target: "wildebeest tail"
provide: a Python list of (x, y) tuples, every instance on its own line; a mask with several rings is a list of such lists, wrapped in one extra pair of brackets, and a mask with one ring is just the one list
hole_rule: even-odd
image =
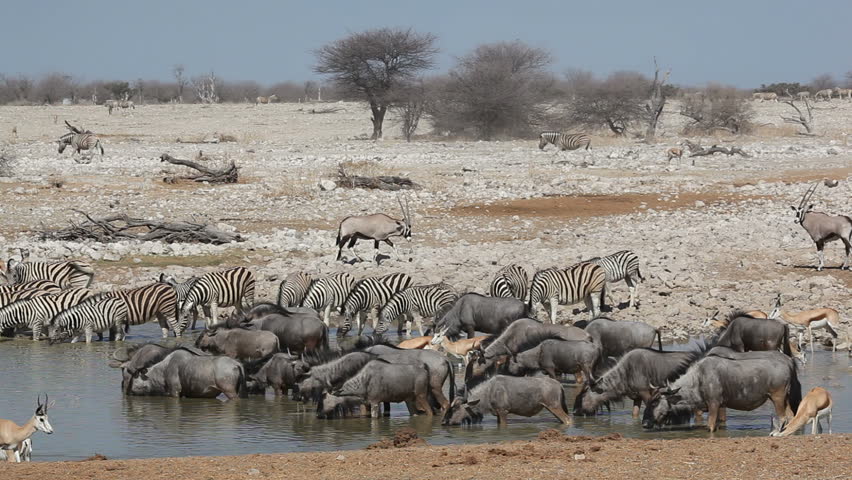
[(571, 414), (569, 413), (573, 411), (572, 410), (568, 403), (567, 396), (564, 390), (565, 389), (560, 388), (561, 397), (560, 400), (561, 405), (563, 409), (566, 414)]
[(661, 340), (661, 333), (660, 329), (656, 329), (656, 333), (658, 344), (658, 351), (662, 352), (663, 350)]
[(790, 343), (789, 338), (790, 338), (789, 325), (784, 324), (783, 338), (782, 342), (782, 349), (783, 353), (792, 358), (793, 355), (790, 347)]
[(273, 352), (261, 358), (247, 361), (243, 363), (244, 374), (250, 376), (255, 374), (278, 352)]
[(447, 359), (445, 361), (448, 369), (449, 393), (449, 402), (452, 403), (455, 397), (456, 391), (456, 387), (454, 377), (454, 371), (451, 362)]
[(794, 362), (791, 361), (791, 366), (790, 373), (791, 377), (787, 399), (793, 414), (797, 413), (800, 404), (802, 400), (802, 388), (798, 376), (797, 369)]
[(328, 350), (329, 348), (329, 329), (327, 325), (323, 325), (323, 331), (322, 335), (321, 344), (324, 350)]
[(241, 398), (247, 398), (249, 393), (248, 388), (247, 381), (247, 377), (245, 369), (241, 363), (239, 366), (240, 373), (240, 377), (239, 382), (237, 387), (238, 391), (238, 396)]

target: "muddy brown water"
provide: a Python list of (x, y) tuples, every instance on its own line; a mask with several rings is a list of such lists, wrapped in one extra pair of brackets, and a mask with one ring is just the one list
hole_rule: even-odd
[[(256, 396), (227, 403), (213, 399), (186, 399), (123, 396), (120, 390), (120, 372), (108, 367), (108, 358), (118, 345), (107, 342), (50, 345), (25, 339), (0, 340), (0, 417), (23, 423), (32, 415), (37, 394), (47, 392), (56, 403), (48, 415), (56, 433), (49, 435), (38, 431), (33, 437), (35, 461), (84, 459), (96, 453), (112, 458), (132, 458), (361, 449), (390, 435), (400, 427), (411, 426), (431, 445), (534, 439), (542, 429), (555, 428), (569, 435), (604, 435), (615, 431), (629, 437), (670, 439), (711, 436), (702, 426), (647, 432), (630, 416), (630, 405), (616, 405), (611, 413), (590, 417), (575, 417), (572, 426), (562, 426), (547, 412), (531, 418), (511, 417), (507, 428), (498, 428), (495, 417), (486, 416), (482, 424), (468, 427), (441, 427), (439, 417), (409, 417), (403, 404), (393, 405), (391, 418), (356, 418), (329, 420), (317, 419), (313, 410), (303, 411), (295, 401), (270, 395)], [(834, 432), (852, 432), (852, 382), (850, 378), (850, 360), (845, 352), (820, 351), (799, 371), (805, 391), (819, 384), (832, 392), (835, 402), (832, 427)], [(729, 411), (728, 424), (714, 436), (765, 436), (769, 432), (771, 406), (765, 405), (752, 412)], [(160, 341), (158, 328), (154, 323), (132, 329), (130, 342)], [(566, 380), (565, 387), (571, 403), (578, 387)], [(684, 345), (673, 345), (665, 349), (683, 349)]]

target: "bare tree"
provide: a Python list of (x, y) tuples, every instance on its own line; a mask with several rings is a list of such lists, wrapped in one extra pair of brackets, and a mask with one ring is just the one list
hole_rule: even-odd
[(208, 75), (194, 77), (191, 82), (197, 98), (202, 103), (210, 104), (214, 103), (218, 103), (220, 99), (217, 93), (217, 88), (221, 84), (212, 70)]
[(52, 104), (63, 99), (71, 97), (73, 89), (72, 84), (71, 77), (61, 73), (49, 73), (37, 83), (35, 90), (35, 95), (39, 102)]
[(324, 46), (314, 52), (317, 62), (313, 70), (320, 74), (329, 75), (336, 84), (357, 93), (366, 98), (371, 108), (373, 129), (372, 139), (382, 138), (382, 127), (385, 114), (390, 105), (388, 94), (399, 83), (411, 79), (418, 73), (433, 66), (437, 50), (434, 45), (436, 38), (431, 34), (420, 34), (409, 29), (405, 30), (384, 28), (351, 34)]
[(561, 88), (567, 98), (574, 100), (579, 96), (584, 94), (585, 92), (598, 86), (598, 84), (592, 72), (580, 69), (573, 68), (567, 70), (564, 75), (564, 80)]
[(666, 98), (663, 92), (663, 87), (670, 75), (671, 71), (670, 68), (660, 79), (660, 70), (655, 57), (654, 60), (655, 72), (653, 81), (650, 87), (650, 96), (645, 104), (645, 108), (647, 116), (647, 128), (645, 136), (645, 142), (650, 143), (655, 141), (656, 130), (658, 122), (666, 102)]
[(569, 108), (567, 122), (572, 125), (579, 125), (593, 129), (605, 125), (618, 136), (624, 135), (628, 128), (642, 118), (645, 112), (643, 105), (650, 83), (645, 76), (637, 72), (617, 72), (612, 74), (604, 81), (598, 82), (593, 79), (575, 78), (574, 80), (580, 80), (579, 88), (574, 88), (574, 99)]
[(848, 71), (845, 75), (846, 88), (852, 88), (852, 71)]
[(716, 130), (724, 130), (734, 134), (749, 133), (753, 127), (754, 112), (747, 94), (733, 87), (711, 84), (703, 90), (685, 96), (681, 104), (680, 114), (691, 119), (692, 123), (686, 126), (685, 133), (691, 133), (697, 131), (704, 133), (711, 133)]
[(391, 108), (395, 111), (399, 118), (402, 134), (409, 143), (411, 138), (418, 127), (420, 120), (426, 109), (429, 96), (426, 86), (421, 78), (411, 83), (397, 87), (391, 94), (392, 104)]
[(307, 101), (315, 99), (319, 100), (319, 86), (316, 82), (312, 81), (306, 81), (304, 85), (304, 93), (305, 101)]
[(185, 68), (183, 64), (178, 64), (172, 67), (172, 72), (174, 77), (177, 85), (177, 98), (178, 102), (182, 103), (183, 99), (183, 94), (184, 90), (188, 83), (188, 80), (184, 76)]
[(811, 88), (817, 91), (826, 89), (830, 89), (836, 87), (837, 83), (833, 76), (828, 73), (824, 73), (813, 78), (810, 83)]
[(452, 70), (442, 86), (436, 90), (440, 92), (430, 110), (436, 130), (463, 133), (468, 130), (479, 138), (489, 140), (499, 135), (516, 136), (530, 135), (534, 127), (540, 127), (549, 122), (550, 102), (555, 96), (554, 77), (544, 69), (552, 62), (549, 52), (516, 41), (511, 43), (496, 43), (479, 46), (470, 54), (460, 59), (456, 68)]
[(787, 95), (791, 99), (783, 102), (792, 107), (796, 112), (796, 115), (787, 117), (781, 115), (782, 120), (786, 123), (797, 124), (803, 126), (806, 131), (805, 135), (814, 135), (813, 118), (813, 109), (811, 104), (807, 98), (803, 98), (806, 111), (802, 112), (800, 108), (794, 104), (792, 95), (787, 91)]

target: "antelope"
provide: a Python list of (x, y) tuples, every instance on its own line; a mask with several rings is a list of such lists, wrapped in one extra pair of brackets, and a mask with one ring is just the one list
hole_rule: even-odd
[(481, 342), (490, 337), (490, 335), (481, 336), (459, 340), (454, 342), (450, 340), (446, 337), (446, 328), (435, 334), (430, 343), (437, 350), (462, 359), (462, 362), (466, 365), (468, 361), (468, 354), (475, 349), (480, 348)]
[(360, 262), (364, 260), (353, 250), (358, 239), (373, 240), (375, 249), (374, 261), (378, 262), (379, 243), (384, 242), (392, 248), (398, 260), (399, 258), (398, 252), (389, 237), (400, 236), (410, 241), (411, 235), (411, 216), (407, 197), (404, 207), (402, 201), (398, 198), (404, 219), (396, 219), (382, 213), (359, 216), (349, 216), (343, 219), (339, 225), (336, 244), (339, 248), (337, 260), (341, 259), (343, 247), (348, 243), (347, 248)]
[(398, 348), (405, 349), (424, 349), (429, 345), (433, 338), (433, 336), (423, 336), (419, 337), (408, 339), (401, 342), (397, 345)]
[[(802, 343), (803, 330), (807, 330), (808, 334), (811, 353), (814, 353), (812, 329), (825, 328), (834, 339), (838, 338), (837, 330), (840, 321), (839, 314), (836, 310), (829, 308), (821, 308), (794, 313), (781, 310), (781, 295), (777, 297), (775, 308), (770, 315), (770, 318), (782, 320), (791, 325), (799, 329), (799, 344)], [(832, 342), (833, 351), (836, 351), (836, 340)]]
[(37, 400), (37, 408), (33, 417), (26, 423), (22, 426), (19, 426), (12, 421), (8, 420), (0, 419), (0, 449), (13, 452), (15, 462), (21, 462), (21, 449), (25, 441), (29, 439), (38, 429), (48, 434), (53, 434), (53, 429), (49, 422), (47, 414), (48, 409), (54, 405), (48, 402), (47, 394), (43, 404), (39, 396)]
[[(816, 271), (821, 271), (824, 266), (824, 248), (825, 244), (839, 239), (844, 243), (846, 256), (844, 263), (840, 266), (841, 270), (845, 268), (852, 269), (849, 265), (850, 256), (852, 252), (852, 217), (840, 215), (834, 216), (812, 210), (815, 205), (808, 203), (819, 184), (818, 180), (806, 192), (802, 198), (798, 207), (791, 206), (792, 210), (796, 212), (796, 220), (807, 232), (815, 243), (817, 248), (819, 263)], [(825, 185), (830, 186), (836, 186), (836, 183), (826, 180)]]
[(822, 387), (815, 387), (807, 393), (800, 404), (795, 416), (789, 423), (785, 423), (780, 431), (771, 433), (770, 436), (787, 436), (792, 434), (806, 426), (808, 422), (812, 423), (811, 435), (815, 435), (823, 430), (819, 422), (820, 417), (827, 415), (828, 433), (832, 433), (831, 428), (832, 410), (833, 402), (830, 393)]
[(679, 161), (682, 159), (683, 153), (684, 153), (682, 148), (676, 147), (672, 147), (672, 148), (667, 149), (666, 154), (668, 158), (668, 162), (671, 163), (672, 159), (676, 157)]

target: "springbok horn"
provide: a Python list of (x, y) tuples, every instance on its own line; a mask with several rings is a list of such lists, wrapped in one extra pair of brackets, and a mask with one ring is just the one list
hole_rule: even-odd
[(48, 394), (45, 394), (45, 399), (44, 406), (45, 414), (49, 406), (49, 398)]

